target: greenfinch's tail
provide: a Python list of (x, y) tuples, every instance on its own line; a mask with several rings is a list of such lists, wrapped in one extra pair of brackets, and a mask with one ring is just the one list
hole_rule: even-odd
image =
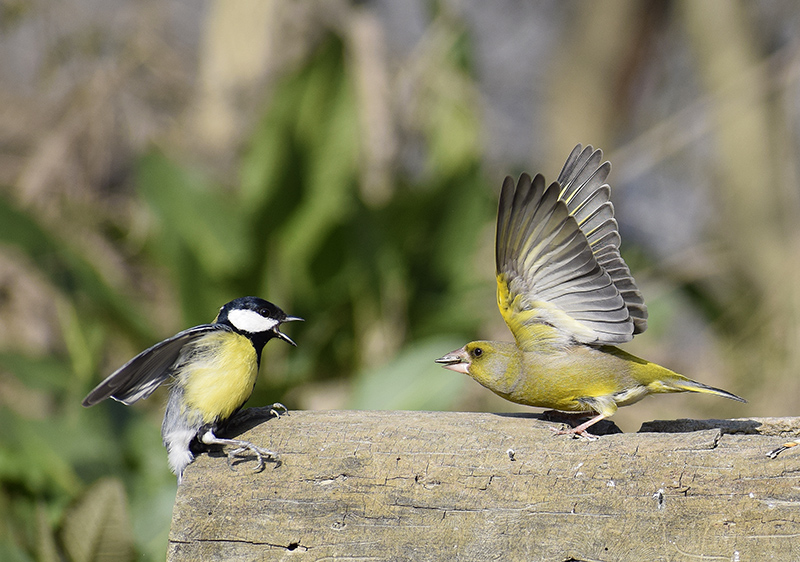
[(714, 387), (689, 379), (678, 380), (670, 381), (670, 384), (681, 391), (697, 392), (702, 393), (713, 394), (741, 402), (746, 403), (746, 400), (734, 394), (718, 388)]

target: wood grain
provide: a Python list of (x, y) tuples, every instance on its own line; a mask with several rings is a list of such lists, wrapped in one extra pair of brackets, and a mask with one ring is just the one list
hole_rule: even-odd
[(369, 411), (295, 411), (274, 420), (250, 413), (249, 429), (238, 436), (281, 453), (280, 463), (268, 463), (262, 472), (253, 472), (254, 460), (237, 461), (231, 471), (221, 453), (202, 454), (187, 470), (175, 502), (168, 555), (171, 561), (196, 560), (546, 560), (551, 561), (800, 560), (800, 454), (792, 450), (773, 461), (764, 454), (800, 431), (800, 418), (654, 422), (636, 434), (610, 434), (593, 441), (553, 435), (549, 428), (558, 426), (535, 415)]

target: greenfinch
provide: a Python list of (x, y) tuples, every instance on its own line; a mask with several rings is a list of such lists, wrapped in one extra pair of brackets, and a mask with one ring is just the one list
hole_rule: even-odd
[(629, 269), (619, 253), (620, 237), (606, 178), (612, 165), (602, 162), (602, 151), (579, 145), (574, 148), (555, 183), (546, 186), (544, 176), (522, 174), (515, 188), (512, 177), (505, 178), (500, 196), (496, 232), (496, 261), (497, 301), (501, 314), (513, 334), (515, 342), (475, 341), (436, 360), (447, 369), (466, 374), (501, 397), (516, 403), (593, 416), (586, 422), (559, 432), (594, 438), (586, 429), (615, 413), (618, 407), (632, 404), (651, 394), (687, 391), (714, 394), (745, 403), (741, 397), (695, 381), (614, 347), (629, 341), (647, 328), (647, 309)]

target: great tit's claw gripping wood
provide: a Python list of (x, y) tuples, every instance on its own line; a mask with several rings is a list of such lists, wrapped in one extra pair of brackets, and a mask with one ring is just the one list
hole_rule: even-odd
[(265, 456), (269, 460), (278, 460), (278, 454), (270, 450), (258, 446), (248, 441), (233, 439), (223, 439), (216, 436), (213, 432), (209, 430), (202, 437), (202, 442), (207, 445), (218, 445), (224, 447), (236, 447), (227, 453), (227, 462), (229, 467), (233, 469), (232, 463), (235, 457), (242, 457), (242, 453), (249, 452), (259, 460), (253, 471), (259, 471), (263, 469)]

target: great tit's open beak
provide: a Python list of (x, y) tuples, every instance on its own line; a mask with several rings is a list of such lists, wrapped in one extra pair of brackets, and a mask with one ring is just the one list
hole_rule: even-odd
[(463, 374), (468, 374), (469, 362), (469, 356), (464, 347), (449, 353), (440, 358), (436, 359), (435, 362), (442, 365), (445, 368)]
[[(296, 347), (297, 345), (290, 337), (280, 331), (278, 324), (273, 330), (276, 336), (277, 337)], [(299, 317), (291, 316), (287, 316), (279, 323), (283, 323), (293, 321), (304, 321), (304, 319)]]

